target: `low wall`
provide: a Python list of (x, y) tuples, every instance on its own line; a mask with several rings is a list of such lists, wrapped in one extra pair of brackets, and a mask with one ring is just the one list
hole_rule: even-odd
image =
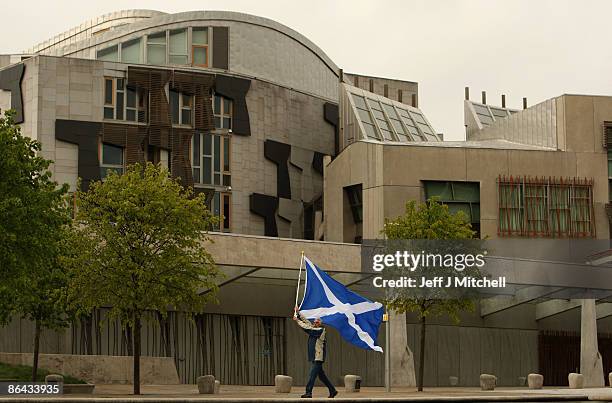
[[(116, 383), (123, 384), (132, 383), (133, 379), (133, 358), (129, 356), (85, 355), (55, 354), (39, 354), (39, 367), (46, 370), (72, 376), (96, 384), (109, 384)], [(141, 357), (141, 383), (148, 384), (176, 384), (180, 383), (174, 359), (170, 357)], [(32, 353), (6, 353), (0, 352), (0, 362), (15, 365), (32, 365)]]

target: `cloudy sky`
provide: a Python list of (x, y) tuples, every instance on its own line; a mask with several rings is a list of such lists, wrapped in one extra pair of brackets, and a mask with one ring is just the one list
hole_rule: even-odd
[(39, 0), (21, 0), (3, 3), (3, 20), (0, 26), (0, 54), (18, 52), (100, 14), (121, 9), (144, 8), (173, 12), (202, 9), (239, 11), (271, 18), (300, 32), (317, 44), (345, 71), (377, 76), (410, 80), (419, 82), (420, 105), (437, 131), (444, 133), (446, 139), (458, 140), (464, 137), (462, 100), (465, 86), (470, 86), (473, 99), (479, 99), (481, 91), (486, 90), (489, 103), (500, 104), (501, 93), (507, 95), (508, 107), (521, 108), (521, 97), (527, 97), (530, 105), (564, 93), (603, 94), (612, 95), (612, 35), (609, 20), (612, 10), (612, 1), (522, 0), (418, 0), (358, 0), (344, 1), (322, 0), (226, 0), (222, 1), (168, 0), (43, 1)]

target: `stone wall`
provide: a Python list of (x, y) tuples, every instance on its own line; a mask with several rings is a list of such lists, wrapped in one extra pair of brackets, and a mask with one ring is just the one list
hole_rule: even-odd
[[(55, 354), (39, 354), (39, 367), (54, 373), (68, 375), (96, 384), (125, 384), (133, 382), (133, 358), (128, 356), (88, 355)], [(176, 367), (173, 359), (168, 357), (146, 357), (141, 357), (141, 384), (180, 384)], [(0, 362), (16, 365), (32, 365), (32, 353), (0, 353)]]

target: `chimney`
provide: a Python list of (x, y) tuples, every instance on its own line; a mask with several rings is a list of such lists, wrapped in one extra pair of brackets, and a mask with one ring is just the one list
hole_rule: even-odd
[(523, 97), (523, 109), (527, 109), (527, 98), (525, 97)]
[(482, 91), (482, 104), (485, 104), (486, 106), (486, 91)]
[(502, 94), (501, 97), (501, 104), (502, 108), (506, 108), (506, 98), (505, 94)]
[(470, 99), (469, 92), (469, 87), (466, 86), (465, 89), (465, 100), (469, 100)]

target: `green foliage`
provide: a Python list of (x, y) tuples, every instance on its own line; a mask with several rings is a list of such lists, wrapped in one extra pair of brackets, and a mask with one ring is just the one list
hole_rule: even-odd
[(7, 112), (4, 117), (0, 117), (0, 199), (0, 284), (0, 323), (5, 323), (14, 312), (28, 318), (44, 320), (43, 326), (55, 327), (60, 322), (61, 310), (56, 305), (64, 283), (62, 270), (58, 263), (63, 241), (64, 227), (70, 220), (65, 200), (67, 185), (59, 186), (51, 178), (51, 174), (48, 169), (52, 161), (40, 157), (41, 143), (21, 135), (20, 127), (14, 124), (11, 113)]
[[(405, 214), (393, 220), (386, 219), (382, 233), (390, 240), (414, 240), (418, 239), (431, 240), (456, 240), (473, 239), (475, 234), (464, 213), (460, 211), (455, 214), (450, 213), (448, 206), (440, 203), (435, 197), (417, 206), (415, 201), (409, 201), (406, 205)], [(412, 293), (408, 292), (386, 302), (389, 308), (400, 313), (415, 312), (422, 318), (432, 316), (447, 315), (456, 322), (458, 322), (460, 312), (473, 310), (475, 306), (474, 300), (465, 298), (460, 299), (411, 297)]]
[[(194, 197), (191, 190), (186, 190), (176, 181), (170, 178), (167, 170), (149, 163), (145, 166), (137, 164), (129, 167), (122, 176), (111, 172), (104, 182), (93, 183), (88, 192), (79, 192), (77, 199), (77, 218), (72, 240), (73, 250), (78, 252), (66, 258), (72, 267), (70, 300), (79, 305), (86, 313), (93, 307), (110, 306), (109, 318), (119, 318), (126, 326), (140, 320), (144, 310), (156, 310), (164, 314), (171, 307), (193, 312), (201, 311), (205, 302), (215, 295), (217, 270), (210, 255), (203, 245), (208, 239), (205, 232), (213, 227), (214, 219), (207, 209), (203, 194)], [(214, 291), (202, 296), (198, 293), (206, 289)]]
[(415, 201), (409, 201), (406, 205), (404, 216), (400, 216), (393, 220), (386, 219), (385, 222), (383, 232), (388, 239), (418, 239), (441, 240), (473, 239), (475, 233), (471, 228), (466, 216), (461, 210), (455, 214), (451, 214), (447, 206), (438, 202), (438, 198), (434, 197), (427, 201), (417, 206)]
[[(0, 381), (5, 380), (11, 380), (25, 382), (31, 381), (32, 367), (23, 365), (13, 365), (2, 363), (0, 361)], [(67, 375), (63, 375), (65, 384), (85, 384), (86, 382), (80, 379), (72, 377)], [(38, 369), (36, 377), (36, 381), (40, 382), (44, 382), (45, 376), (51, 374), (48, 370)]]

